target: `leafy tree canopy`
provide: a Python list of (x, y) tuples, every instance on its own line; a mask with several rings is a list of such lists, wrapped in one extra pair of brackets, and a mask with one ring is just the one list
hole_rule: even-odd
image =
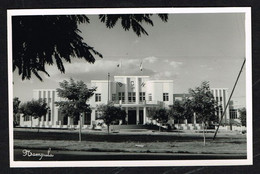
[(180, 120), (184, 119), (188, 119), (192, 117), (193, 116), (192, 103), (190, 99), (186, 99), (182, 101), (174, 101), (173, 105), (170, 106), (170, 116), (176, 120), (180, 121)]
[(109, 127), (113, 122), (121, 120), (124, 120), (126, 116), (126, 112), (119, 107), (116, 107), (110, 104), (106, 105), (99, 105), (97, 111), (99, 112), (98, 119), (102, 119), (107, 126), (108, 128), (108, 133), (109, 131)]
[(20, 113), (25, 114), (22, 116), (30, 116), (36, 118), (46, 115), (49, 108), (48, 108), (47, 104), (44, 100), (40, 99), (38, 100), (32, 100), (25, 103), (22, 103), (20, 106)]
[(86, 84), (82, 81), (78, 81), (76, 82), (71, 78), (69, 82), (65, 80), (62, 82), (60, 82), (60, 88), (56, 88), (59, 97), (63, 98), (64, 100), (65, 101), (60, 101), (55, 103), (59, 108), (64, 115), (68, 117), (76, 117), (80, 115), (82, 112), (87, 113), (91, 112), (91, 110), (90, 105), (86, 103), (89, 98), (94, 95), (94, 90), (95, 92), (96, 88), (88, 88)]
[[(95, 63), (95, 56), (98, 56), (102, 58), (102, 54), (97, 51), (92, 47), (83, 41), (83, 39), (80, 35), (80, 30), (78, 29), (78, 25), (84, 23), (89, 25), (89, 18), (85, 15), (48, 15), (42, 16), (14, 16), (12, 20), (13, 58), (13, 72), (18, 68), (18, 73), (23, 79), (30, 79), (33, 73), (38, 79), (42, 80), (39, 71), (49, 75), (45, 68), (45, 64), (50, 65), (56, 64), (58, 69), (63, 73), (65, 73), (64, 62), (71, 62), (71, 58), (83, 58), (90, 63)], [(151, 19), (152, 14), (120, 14), (116, 15), (99, 15), (99, 20), (106, 25), (107, 28), (113, 28), (117, 22), (120, 22), (123, 29), (127, 31), (131, 29), (139, 36), (142, 34), (148, 35), (148, 34), (141, 24), (144, 22), (149, 25), (153, 26), (153, 23)], [(157, 14), (162, 21), (167, 22), (168, 18), (168, 14)]]
[(207, 123), (211, 121), (217, 121), (216, 110), (217, 112), (218, 107), (217, 103), (214, 98), (213, 95), (210, 90), (209, 82), (204, 81), (200, 86), (195, 88), (196, 89), (190, 89), (189, 92), (191, 94), (192, 98), (191, 102), (193, 110), (196, 114), (196, 116), (197, 120), (206, 124)]
[(13, 98), (13, 113), (14, 115), (18, 113), (19, 111), (19, 106), (21, 102), (18, 97), (14, 97), (16, 98)]
[(239, 109), (240, 117), (239, 118), (241, 121), (242, 126), (246, 126), (246, 108), (241, 108), (243, 109)]
[(154, 108), (149, 108), (148, 111), (148, 117), (149, 117), (154, 120), (155, 120), (159, 123), (166, 123), (168, 122), (170, 113), (169, 112), (166, 108), (160, 107), (161, 108), (152, 107)]

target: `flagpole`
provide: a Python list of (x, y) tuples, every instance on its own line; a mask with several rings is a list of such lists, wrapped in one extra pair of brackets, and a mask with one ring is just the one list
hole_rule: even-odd
[(120, 61), (120, 66), (121, 70), (120, 74), (122, 75), (122, 58)]

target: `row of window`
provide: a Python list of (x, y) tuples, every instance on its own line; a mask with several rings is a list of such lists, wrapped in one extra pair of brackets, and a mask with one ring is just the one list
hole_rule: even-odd
[[(136, 93), (134, 92), (128, 92), (128, 101), (131, 102), (135, 102), (136, 100)], [(125, 92), (118, 92), (118, 100), (121, 100), (123, 103), (125, 100)], [(139, 95), (139, 99), (141, 102), (146, 100), (145, 96), (145, 92), (140, 92)], [(96, 93), (95, 96), (95, 102), (101, 102), (101, 93)], [(169, 93), (163, 93), (163, 101), (169, 101)], [(148, 95), (148, 101), (152, 101), (152, 95), (150, 92)], [(116, 94), (112, 94), (112, 101), (115, 101), (116, 99)]]

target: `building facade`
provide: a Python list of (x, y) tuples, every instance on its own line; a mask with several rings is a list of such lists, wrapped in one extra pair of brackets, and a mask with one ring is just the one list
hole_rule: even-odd
[[(90, 104), (92, 110), (91, 114), (86, 114), (83, 119), (83, 128), (90, 128), (99, 123), (97, 106), (113, 102), (114, 106), (120, 107), (127, 112), (126, 119), (121, 121), (119, 124), (136, 125), (143, 125), (152, 122), (154, 122), (148, 118), (148, 109), (154, 107), (168, 107), (172, 104), (174, 100), (179, 100), (185, 97), (189, 97), (189, 94), (174, 94), (174, 87), (173, 80), (152, 80), (147, 76), (116, 76), (103, 80), (91, 80), (91, 87), (98, 87), (87, 103)], [(60, 112), (58, 107), (55, 104), (55, 102), (63, 100), (62, 98), (58, 97), (57, 93), (55, 89), (35, 89), (33, 92), (33, 99), (43, 99), (48, 103), (49, 110), (45, 117), (35, 119), (31, 119), (24, 117), (20, 117), (20, 127), (30, 127), (31, 125), (34, 127), (59, 128), (79, 128), (79, 118), (66, 117)], [(212, 92), (216, 100), (221, 104), (222, 108), (225, 108), (227, 100), (227, 89), (221, 88), (211, 88)], [(183, 120), (182, 125), (183, 129), (200, 129), (200, 124), (196, 122), (196, 118), (195, 116), (189, 120)], [(225, 121), (229, 119), (229, 112), (227, 112), (223, 120)], [(223, 109), (216, 114), (220, 115), (223, 113)], [(174, 124), (174, 120), (170, 120), (170, 124)]]
[[(147, 117), (147, 112), (148, 108), (161, 106), (166, 107), (173, 103), (173, 80), (150, 80), (149, 76), (113, 76), (115, 77), (107, 80), (91, 80), (91, 87), (98, 87), (94, 94), (89, 100), (88, 103), (90, 104), (92, 111), (91, 115), (86, 115), (83, 119), (83, 127), (91, 127), (97, 123), (97, 118), (98, 114), (97, 107), (102, 104), (108, 104), (106, 103), (111, 102), (116, 106), (120, 107), (126, 111), (127, 115), (125, 122), (127, 124), (134, 124), (132, 125), (145, 124), (152, 121)], [(64, 128), (73, 127), (77, 128), (79, 126), (77, 118), (73, 119), (69, 117), (67, 118), (63, 116), (58, 107), (55, 106), (55, 102), (63, 100), (57, 96), (56, 90), (52, 89), (37, 89), (33, 91), (33, 99), (38, 99), (42, 98), (47, 102), (50, 109), (47, 115), (42, 118), (32, 119), (32, 123), (31, 120), (25, 117), (21, 117), (20, 122), (20, 126), (25, 127), (29, 127), (32, 125), (34, 127), (45, 127)]]

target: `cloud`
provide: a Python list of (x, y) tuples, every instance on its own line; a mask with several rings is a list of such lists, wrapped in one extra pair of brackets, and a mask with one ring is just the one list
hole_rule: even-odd
[(175, 68), (176, 68), (180, 67), (183, 63), (184, 62), (171, 61), (170, 64), (172, 66)]
[(154, 63), (159, 59), (157, 57), (151, 56), (152, 57), (147, 57), (143, 59), (144, 61), (145, 62)]
[(178, 73), (175, 73), (171, 71), (160, 71), (162, 72), (157, 72), (151, 77), (154, 79), (164, 80), (171, 79), (176, 79), (178, 75)]

